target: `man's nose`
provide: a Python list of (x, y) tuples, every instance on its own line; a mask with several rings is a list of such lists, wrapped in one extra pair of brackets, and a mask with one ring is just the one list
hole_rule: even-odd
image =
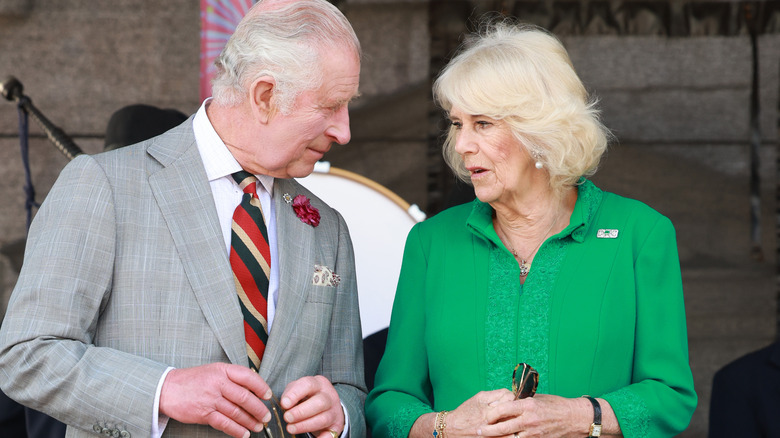
[(338, 143), (342, 145), (348, 143), (351, 138), (351, 133), (349, 125), (349, 118), (348, 107), (345, 105), (335, 112), (332, 118), (332, 122), (326, 133), (326, 134), (332, 138)]

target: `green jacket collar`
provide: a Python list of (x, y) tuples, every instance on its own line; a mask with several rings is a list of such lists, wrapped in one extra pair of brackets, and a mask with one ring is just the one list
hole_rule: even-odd
[[(554, 237), (562, 239), (570, 235), (573, 240), (582, 243), (587, 230), (594, 219), (603, 196), (603, 191), (597, 187), (589, 180), (582, 178), (578, 182), (578, 197), (568, 226)], [(475, 198), (472, 210), (466, 221), (466, 225), (475, 235), (492, 242), (501, 248), (500, 240), (494, 228), (492, 219), (494, 211), (490, 205)]]

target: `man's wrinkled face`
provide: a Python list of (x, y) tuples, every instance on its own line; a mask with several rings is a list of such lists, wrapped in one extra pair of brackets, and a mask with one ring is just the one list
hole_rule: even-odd
[(275, 113), (268, 124), (270, 134), (259, 140), (258, 160), (266, 170), (266, 174), (279, 178), (304, 177), (311, 173), (316, 162), (320, 160), (334, 142), (341, 144), (347, 144), (351, 137), (349, 123), (348, 104), (358, 93), (360, 65), (358, 57), (349, 50), (324, 48), (320, 67), (322, 74), (322, 83), (318, 88), (306, 91), (298, 95), (289, 114)]

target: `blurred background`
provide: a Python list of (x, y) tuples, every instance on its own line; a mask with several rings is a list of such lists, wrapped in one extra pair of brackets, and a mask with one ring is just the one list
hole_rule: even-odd
[[(325, 158), (334, 166), (357, 173), (384, 186), (432, 216), (452, 202), (455, 181), (440, 158), (442, 115), (431, 103), (430, 82), (479, 16), (487, 12), (503, 13), (545, 27), (561, 37), (585, 86), (600, 101), (604, 122), (617, 135), (594, 181), (606, 190), (642, 200), (671, 219), (676, 226), (686, 299), (691, 363), (700, 404), (684, 437), (706, 437), (712, 375), (726, 363), (772, 342), (778, 333), (777, 235), (778, 116), (780, 68), (780, 1), (594, 0), (332, 0), (351, 21), (364, 49), (359, 99), (351, 106), (352, 141), (346, 146), (335, 146)], [(201, 103), (201, 80), (220, 32), (204, 33), (218, 0), (0, 0), (0, 80), (14, 75), (36, 107), (86, 153), (102, 152), (110, 115), (128, 105), (145, 104), (192, 114)], [(21, 266), (26, 229), (25, 165), (20, 147), (18, 110), (14, 102), (1, 100), (0, 115), (0, 316)], [(41, 202), (69, 158), (55, 148), (42, 129), (30, 119), (29, 168), (36, 201)]]

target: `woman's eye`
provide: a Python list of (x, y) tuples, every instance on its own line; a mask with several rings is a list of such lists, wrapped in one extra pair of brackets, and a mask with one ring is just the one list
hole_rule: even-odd
[(487, 121), (481, 120), (482, 121), (477, 121), (476, 124), (478, 127), (479, 128), (485, 128), (492, 125), (492, 123)]
[(451, 121), (451, 126), (455, 128), (456, 129), (460, 129), (462, 127), (462, 123), (461, 122)]

